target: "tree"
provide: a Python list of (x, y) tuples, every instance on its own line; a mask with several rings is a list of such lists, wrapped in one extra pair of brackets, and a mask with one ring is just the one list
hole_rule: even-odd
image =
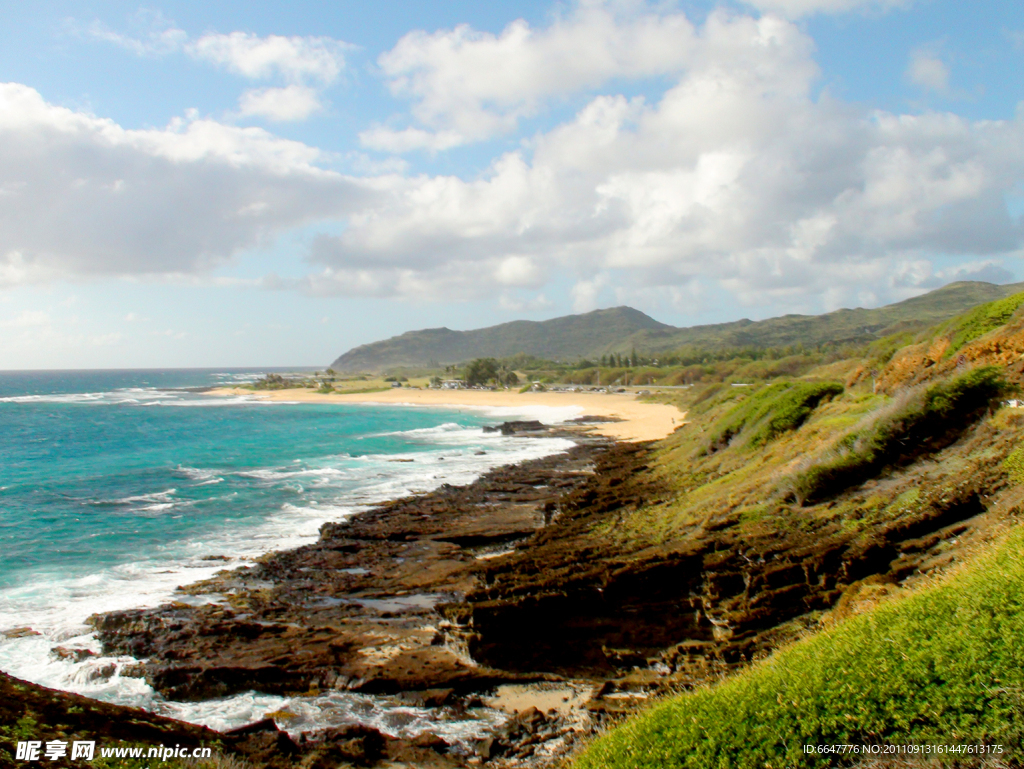
[(467, 365), (464, 374), (464, 378), (468, 386), (483, 385), (493, 380), (498, 380), (498, 364), (496, 360), (492, 358), (480, 358), (472, 361)]

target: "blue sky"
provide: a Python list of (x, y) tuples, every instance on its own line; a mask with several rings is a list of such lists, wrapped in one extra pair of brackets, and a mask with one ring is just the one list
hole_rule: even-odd
[(959, 3), (936, 0), (761, 0), (729, 4), (590, 0), (571, 3), (216, 3), (6, 3), (0, 21), (0, 368), (324, 365), (349, 347), (421, 327), (468, 328), (628, 304), (670, 324), (683, 325), (889, 303), (959, 280), (1024, 281), (1024, 7), (1018, 2)]

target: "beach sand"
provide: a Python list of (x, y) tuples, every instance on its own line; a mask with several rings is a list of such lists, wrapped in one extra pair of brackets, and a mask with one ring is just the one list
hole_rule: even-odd
[(323, 394), (301, 388), (257, 392), (242, 388), (219, 388), (210, 392), (216, 395), (247, 395), (273, 401), (316, 403), (350, 403), (462, 407), (499, 407), (528, 409), (535, 407), (577, 407), (580, 416), (614, 417), (623, 421), (596, 424), (592, 427), (596, 433), (624, 441), (645, 441), (666, 437), (685, 421), (686, 413), (671, 405), (638, 401), (633, 393), (551, 392), (530, 392), (474, 390), (437, 390), (402, 387), (380, 392), (345, 394)]

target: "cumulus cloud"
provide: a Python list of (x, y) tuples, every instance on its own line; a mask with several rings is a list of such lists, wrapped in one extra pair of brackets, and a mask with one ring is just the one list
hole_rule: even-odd
[(292, 82), (314, 80), (328, 85), (336, 80), (344, 68), (344, 53), (348, 45), (327, 37), (289, 37), (274, 35), (263, 37), (250, 33), (236, 31), (228, 34), (209, 33), (186, 45), (185, 50), (195, 58), (208, 61), (250, 79), (264, 79), (278, 75)]
[(905, 74), (908, 81), (915, 85), (940, 94), (948, 91), (950, 73), (949, 68), (934, 51), (925, 48), (914, 51), (911, 55), (909, 64)]
[(288, 121), (303, 120), (322, 109), (317, 92), (312, 88), (295, 84), (282, 88), (249, 89), (239, 99), (239, 111), (242, 116), (262, 116), (274, 121)]
[[(411, 40), (424, 51), (439, 40), (462, 62), (466, 50), (478, 52), (485, 72), (496, 46), (521, 62), (557, 63), (555, 40), (577, 44), (581, 29), (601, 31), (592, 61), (576, 63), (568, 78), (584, 93), (603, 79), (662, 72), (662, 88), (646, 98), (609, 94), (593, 96), (569, 119), (497, 158), (478, 176), (410, 175), (401, 164), (379, 168), (375, 177), (354, 178), (323, 170), (318, 150), (268, 133), (201, 120), (181, 120), (162, 130), (128, 131), (107, 120), (49, 105), (25, 86), (3, 86), (0, 95), (0, 281), (10, 284), (70, 274), (196, 274), (289, 228), (327, 223), (307, 247), (308, 275), (265, 276), (262, 287), (313, 294), (439, 299), (448, 302), (489, 298), (516, 307), (570, 275), (575, 309), (592, 309), (610, 297), (659, 296), (677, 305), (695, 307), (708, 290), (723, 291), (749, 304), (814, 310), (813, 296), (831, 307), (900, 299), (957, 276), (1006, 279), (1008, 261), (1022, 253), (1022, 224), (1005, 203), (1024, 184), (1024, 113), (1012, 120), (971, 121), (953, 114), (868, 112), (819, 92), (813, 42), (799, 26), (780, 17), (713, 13), (698, 27), (638, 4), (636, 14), (586, 4), (543, 29), (515, 28), (493, 37), (467, 29)], [(462, 141), (515, 120), (564, 93), (525, 74), (508, 75), (509, 100), (471, 73), (432, 65), (407, 69), (417, 125), (377, 136), (400, 147), (425, 146), (450, 132)], [(654, 42), (669, 27), (679, 47), (671, 52), (630, 53), (610, 43), (640, 32)]]
[(280, 139), (259, 128), (240, 128), (206, 120), (176, 121), (162, 130), (126, 130), (112, 121), (48, 104), (35, 90), (19, 84), (1, 84), (0, 91), (0, 284), (8, 285), (99, 274), (129, 275), (195, 273), (209, 269), (241, 250), (269, 242), (283, 230), (315, 221), (339, 217), (373, 200), (375, 185), (318, 168), (319, 151), (301, 143)]
[(378, 63), (394, 95), (412, 101), (412, 114), (422, 127), (410, 129), (375, 128), (360, 137), (367, 146), (394, 151), (418, 148), (442, 149), (514, 130), (521, 118), (535, 114), (545, 101), (599, 86), (611, 78), (645, 78), (679, 72), (690, 62), (695, 41), (694, 27), (682, 13), (661, 13), (638, 3), (610, 4), (584, 1), (546, 28), (533, 29), (523, 19), (511, 23), (498, 35), (472, 29), (467, 24), (433, 33), (410, 32), (392, 49), (379, 57)]
[(137, 37), (116, 32), (98, 21), (86, 27), (86, 33), (93, 38), (115, 44), (140, 56), (158, 56), (181, 52), (251, 80), (282, 79), (287, 86), (247, 90), (240, 97), (238, 115), (244, 117), (263, 117), (273, 121), (290, 121), (303, 120), (323, 109), (319, 91), (336, 82), (345, 68), (345, 52), (353, 46), (325, 36), (291, 36), (269, 35), (264, 37), (241, 31), (224, 34), (210, 32), (192, 41), (186, 32), (160, 14), (143, 12), (136, 20), (148, 29)]
[(449, 296), (497, 289), (501, 260), (512, 255), (581, 276), (572, 296), (577, 310), (595, 306), (601, 289), (594, 276), (615, 274), (617, 288), (684, 287), (697, 280), (713, 281), (749, 303), (796, 302), (811, 294), (833, 305), (873, 300), (865, 287), (874, 286), (875, 298), (902, 298), (925, 288), (934, 276), (910, 269), (939, 255), (985, 259), (1020, 249), (1021, 223), (1009, 215), (1004, 197), (1024, 181), (1024, 120), (973, 122), (951, 114), (865, 113), (817, 92), (812, 41), (795, 25), (771, 14), (758, 19), (715, 12), (690, 40), (687, 66), (657, 100), (596, 96), (571, 120), (533, 138), (529, 149), (506, 153), (481, 178), (417, 177), (381, 206), (359, 212), (343, 233), (315, 245), (310, 258), (327, 268), (317, 290), (400, 294), (420, 290)]

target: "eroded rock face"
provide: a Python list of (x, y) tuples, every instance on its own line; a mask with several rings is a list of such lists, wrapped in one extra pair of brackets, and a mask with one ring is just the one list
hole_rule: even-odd
[(610, 450), (604, 440), (587, 440), (565, 454), (497, 469), (467, 487), (443, 486), (435, 492), (382, 505), (345, 522), (325, 524), (317, 544), (272, 555), (251, 567), (228, 572), (209, 582), (187, 588), (187, 592), (223, 595), (222, 601), (197, 607), (179, 603), (154, 609), (119, 612), (92, 618), (106, 653), (126, 653), (143, 660), (146, 679), (164, 696), (178, 700), (210, 699), (248, 690), (287, 694), (337, 688), (373, 694), (447, 687), (479, 689), (504, 681), (537, 678), (537, 674), (503, 670), (477, 664), (447, 638), (435, 607), (454, 601), (476, 586), (479, 563), (524, 541), (551, 520), (553, 506), (561, 494), (583, 485), (592, 474), (594, 458)]
[(459, 602), (440, 607), (475, 659), (488, 666), (513, 671), (543, 670), (566, 676), (613, 678), (639, 675), (649, 683), (670, 678), (674, 684), (694, 684), (759, 657), (818, 623), (809, 614), (831, 608), (845, 591), (865, 580), (887, 585), (947, 564), (953, 556), (948, 543), (996, 522), (1006, 511), (989, 511), (990, 498), (1006, 481), (996, 458), (985, 459), (980, 448), (1011, 439), (982, 424), (964, 444), (947, 450), (971, 457), (971, 470), (952, 480), (943, 473), (939, 456), (898, 478), (871, 482), (866, 490), (852, 492), (866, 499), (880, 482), (922, 492), (919, 504), (899, 516), (852, 528), (841, 521), (814, 523), (794, 510), (794, 526), (751, 527), (727, 512), (698, 524), (669, 543), (631, 551), (623, 539), (594, 537), (594, 531), (613, 531), (619, 513), (665, 494), (645, 471), (646, 450), (640, 447), (603, 456), (591, 482), (560, 499), (558, 523), (541, 531), (507, 558), (480, 567), (480, 585)]

